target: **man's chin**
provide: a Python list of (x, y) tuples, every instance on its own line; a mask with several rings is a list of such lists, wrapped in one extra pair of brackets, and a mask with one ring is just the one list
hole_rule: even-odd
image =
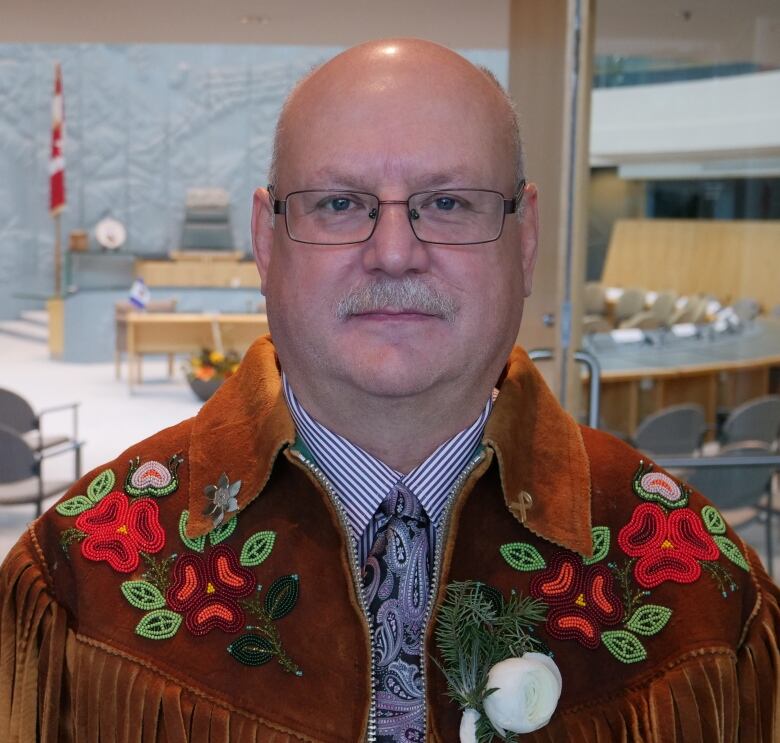
[(409, 360), (405, 362), (397, 359), (384, 359), (369, 364), (365, 360), (352, 366), (345, 366), (343, 371), (350, 384), (367, 394), (378, 397), (409, 397), (421, 394), (434, 386), (443, 375), (443, 370), (432, 367), (427, 359)]

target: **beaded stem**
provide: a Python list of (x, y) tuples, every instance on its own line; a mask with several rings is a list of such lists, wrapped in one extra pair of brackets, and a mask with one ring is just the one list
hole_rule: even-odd
[(301, 676), (302, 672), (286, 652), (282, 644), (278, 629), (260, 600), (259, 591), (251, 598), (239, 602), (244, 609), (258, 620), (259, 626), (247, 626), (246, 630), (255, 631), (268, 640), (279, 663), (285, 671), (292, 673), (297, 676)]

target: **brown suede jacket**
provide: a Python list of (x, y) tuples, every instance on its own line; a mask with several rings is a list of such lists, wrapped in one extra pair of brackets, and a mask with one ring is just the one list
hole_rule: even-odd
[[(274, 348), (266, 337), (253, 345), (240, 369), (195, 416), (134, 446), (112, 462), (85, 475), (56, 506), (32, 524), (5, 561), (0, 576), (0, 741), (286, 741), (353, 742), (363, 740), (370, 721), (370, 645), (354, 558), (343, 515), (319, 469), (298, 440), (284, 400)], [(438, 584), (426, 638), (428, 654), (436, 654), (432, 631), (447, 582), (480, 579), (508, 597), (513, 589), (542, 599), (550, 609), (538, 632), (551, 649), (563, 676), (563, 694), (551, 723), (522, 741), (777, 741), (779, 737), (778, 591), (755, 557), (700, 494), (688, 491), (615, 438), (577, 425), (559, 406), (522, 349), (513, 351), (479, 452), (453, 496), (445, 523)], [(428, 659), (425, 676), (428, 704), (428, 741), (457, 742), (460, 712), (448, 698), (442, 672)], [(524, 514), (522, 493), (530, 494), (531, 506)]]

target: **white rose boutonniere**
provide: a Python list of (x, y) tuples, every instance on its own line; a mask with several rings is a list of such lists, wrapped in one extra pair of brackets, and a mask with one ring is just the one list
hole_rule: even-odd
[(449, 695), (463, 710), (459, 734), (461, 743), (487, 743), (497, 735), (507, 741), (514, 740), (514, 734), (533, 731), (547, 724), (555, 711), (562, 689), (561, 675), (552, 659), (539, 651), (546, 649), (541, 641), (532, 634), (534, 626), (544, 621), (545, 607), (535, 600), (518, 596), (514, 591), (506, 601), (496, 589), (475, 581), (450, 583), (437, 620), (436, 639), (442, 662), (434, 659), (446, 677)]
[(495, 729), (505, 738), (507, 732), (524, 733), (535, 731), (548, 723), (556, 708), (562, 690), (562, 678), (559, 670), (551, 657), (535, 652), (529, 652), (520, 657), (509, 658), (498, 663), (489, 670), (487, 684), (488, 690), (483, 703), (485, 713)]

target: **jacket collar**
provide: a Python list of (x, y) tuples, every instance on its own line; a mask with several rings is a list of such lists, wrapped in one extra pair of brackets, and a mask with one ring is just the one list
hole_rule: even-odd
[(210, 485), (217, 485), (221, 475), (225, 474), (231, 484), (242, 481), (237, 495), (238, 511), (224, 514), (226, 520), (242, 510), (257, 497), (268, 481), (276, 457), (281, 450), (295, 442), (295, 428), (283, 396), (279, 364), (269, 335), (254, 343), (247, 352), (236, 374), (224, 383), (215, 394), (200, 410), (193, 423), (189, 448), (189, 512), (186, 533), (193, 538), (210, 532), (214, 527), (213, 517), (205, 514), (210, 510), (211, 500), (203, 491)]
[[(589, 461), (578, 424), (563, 410), (529, 357), (521, 348), (517, 347), (511, 353), (494, 407), (486, 426), (482, 442), (494, 451), (498, 462), (504, 499), (510, 511), (532, 531), (542, 538), (588, 557), (592, 555), (590, 469)], [(531, 497), (524, 515), (520, 506), (524, 492)]]
[[(483, 436), (483, 443), (496, 452), (504, 496), (507, 506), (519, 520), (523, 516), (518, 506), (521, 492), (529, 493), (532, 501), (524, 524), (540, 537), (588, 556), (592, 553), (590, 517), (590, 479), (588, 459), (577, 424), (562, 410), (526, 353), (517, 347), (512, 353), (498, 397)], [(194, 538), (212, 531), (211, 500), (203, 491), (210, 485), (217, 485), (223, 472), (231, 484), (242, 481), (237, 496), (238, 510), (225, 515), (226, 520), (247, 507), (264, 489), (279, 451), (295, 442), (295, 427), (283, 396), (278, 360), (269, 336), (263, 337), (249, 349), (239, 369), (200, 410), (193, 423), (189, 449), (189, 490), (187, 535)]]

